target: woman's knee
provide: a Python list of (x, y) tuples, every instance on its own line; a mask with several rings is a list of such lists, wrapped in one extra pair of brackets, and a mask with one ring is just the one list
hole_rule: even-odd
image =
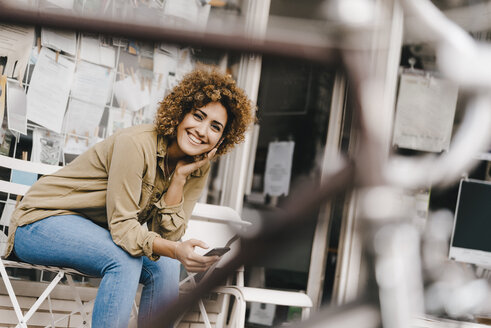
[(180, 266), (178, 261), (168, 258), (163, 257), (155, 262), (152, 261), (147, 258), (143, 258), (143, 267), (140, 282), (145, 285), (152, 284), (160, 284), (169, 286), (170, 285), (178, 284), (179, 280)]
[(134, 257), (122, 249), (118, 248), (119, 249), (113, 251), (108, 254), (105, 265), (103, 266), (103, 270), (102, 274), (104, 275), (110, 272), (117, 272), (121, 274), (125, 274), (129, 276), (137, 277), (141, 274), (143, 263), (142, 257)]

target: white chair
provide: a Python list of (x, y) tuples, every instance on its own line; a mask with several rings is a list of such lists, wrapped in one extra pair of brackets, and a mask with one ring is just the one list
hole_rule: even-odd
[[(38, 310), (43, 302), (47, 299), (51, 316), (51, 326), (54, 327), (59, 322), (76, 313), (80, 313), (82, 317), (82, 327), (90, 327), (90, 318), (87, 305), (84, 306), (70, 274), (84, 275), (76, 270), (71, 269), (47, 266), (34, 265), (23, 262), (6, 259), (2, 257), (0, 260), (0, 273), (6, 288), (18, 321), (17, 327), (27, 328), (28, 321), (32, 318), (33, 314)], [(18, 268), (33, 269), (57, 273), (55, 277), (48, 285), (38, 298), (25, 314), (23, 313), (9, 277), (6, 270), (7, 267)], [(54, 316), (51, 305), (50, 294), (63, 277), (66, 277), (75, 301), (78, 306), (76, 310), (68, 314), (58, 315)], [(43, 175), (53, 173), (61, 167), (22, 160), (0, 155), (0, 167), (25, 172)], [(8, 201), (11, 195), (18, 195), (22, 196), (26, 193), (30, 186), (16, 183), (10, 181), (0, 180), (0, 192), (7, 194), (7, 202), (5, 207), (8, 211), (11, 207)], [(7, 214), (2, 216), (2, 225), (8, 225), (9, 216)], [(4, 233), (0, 230), (0, 238), (2, 238), (5, 245), (6, 237)]]
[[(251, 224), (242, 220), (234, 210), (228, 207), (197, 203), (194, 209), (185, 234), (181, 240), (197, 239), (205, 241), (211, 249), (217, 247), (222, 247), (227, 245), (241, 229)], [(230, 295), (227, 293), (221, 293), (216, 300), (206, 302), (208, 309), (213, 308), (216, 314), (215, 327), (225, 327), (226, 318)], [(231, 251), (224, 255), (218, 263), (207, 271), (208, 274), (219, 268), (238, 252), (238, 243), (235, 242), (230, 245)], [(201, 316), (201, 320), (207, 328), (211, 327), (210, 319), (203, 300), (200, 300), (198, 305)], [(194, 274), (189, 274), (181, 283), (181, 292), (186, 292), (195, 285)], [(243, 271), (239, 271), (233, 278), (238, 279), (239, 284), (243, 285)], [(196, 252), (203, 254), (209, 251), (196, 248)], [(181, 321), (182, 317), (176, 322), (176, 326)], [(197, 315), (193, 320), (198, 320)], [(207, 276), (203, 274), (203, 279)]]
[[(307, 318), (313, 305), (311, 299), (305, 294), (301, 292), (284, 291), (261, 288), (244, 287), (243, 268), (236, 272), (234, 279), (229, 279), (225, 285), (215, 288), (214, 292), (224, 295), (215, 324), (216, 328), (229, 327), (236, 328), (245, 326), (246, 302), (254, 302), (287, 306), (293, 306), (302, 308), (302, 319)], [(210, 247), (222, 247), (237, 233), (251, 225), (248, 221), (243, 221), (236, 211), (228, 207), (198, 203), (195, 207), (183, 240), (194, 238), (205, 241)], [(236, 242), (231, 245), (232, 250), (223, 256), (217, 266), (219, 268), (238, 252), (240, 243)], [(199, 304), (200, 313), (206, 328), (212, 327), (202, 300)], [(235, 299), (229, 318), (227, 318), (230, 295)], [(190, 280), (189, 276), (184, 281)]]

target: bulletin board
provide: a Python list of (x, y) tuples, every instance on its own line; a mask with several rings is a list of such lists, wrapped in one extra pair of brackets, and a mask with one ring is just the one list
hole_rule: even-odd
[[(64, 164), (97, 142), (126, 127), (153, 122), (159, 103), (184, 75), (192, 70), (201, 60), (201, 56), (205, 55), (207, 64), (219, 65), (224, 71), (227, 66), (227, 57), (224, 52), (215, 62), (210, 62), (205, 50), (162, 43), (147, 43), (119, 37), (54, 30), (42, 27), (31, 27), (0, 24), (0, 71), (6, 83), (0, 95), (0, 109), (5, 109), (0, 134), (0, 154), (12, 156), (12, 148), (17, 146), (15, 141), (26, 137), (32, 140), (31, 160), (52, 164)], [(176, 23), (197, 24), (205, 27), (211, 6), (194, 1), (165, 1), (162, 9), (168, 20), (174, 19)], [(4, 98), (7, 92), (13, 96)]]

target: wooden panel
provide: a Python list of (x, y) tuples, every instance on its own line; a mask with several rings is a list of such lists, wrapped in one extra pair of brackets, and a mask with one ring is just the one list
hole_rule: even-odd
[[(28, 322), (28, 326), (31, 327), (38, 326), (43, 327), (51, 324), (51, 316), (49, 312), (36, 312), (31, 318)], [(18, 322), (15, 314), (13, 310), (0, 309), (0, 325), (14, 325)], [(57, 326), (68, 327), (74, 327), (81, 326), (82, 322), (82, 319), (80, 315), (73, 315), (70, 319), (66, 318), (58, 323), (57, 322)], [(56, 320), (65, 316), (67, 314), (61, 313), (54, 313), (55, 319)]]
[[(70, 312), (78, 310), (78, 307), (75, 301), (65, 300), (51, 299), (52, 308), (59, 312)], [(30, 297), (18, 296), (17, 299), (22, 310), (28, 310), (35, 303), (36, 299), (35, 297)], [(0, 295), (0, 308), (12, 308), (12, 304), (9, 297), (6, 295)], [(39, 310), (44, 311), (49, 311), (49, 304), (46, 299), (39, 308)], [(93, 303), (84, 302), (85, 308), (91, 311), (93, 307)]]
[[(19, 280), (21, 281), (11, 280), (12, 286), (17, 296), (38, 297), (43, 292), (47, 285), (47, 283)], [(58, 284), (54, 289), (51, 294), (52, 299), (68, 300), (72, 300), (72, 293), (68, 285), (62, 285)], [(97, 287), (76, 286), (82, 301), (89, 301), (95, 299), (97, 291)], [(0, 295), (7, 295), (6, 289), (3, 283), (0, 286)]]
[[(51, 298), (51, 304), (54, 317), (54, 320), (62, 319), (56, 326), (71, 327), (76, 327), (81, 325), (82, 321), (80, 314), (75, 314), (68, 318), (67, 315), (73, 311), (79, 310), (75, 301), (71, 299), (65, 299), (71, 297), (71, 292), (65, 288), (66, 286), (60, 286), (55, 288), (55, 295), (62, 296), (63, 299)], [(35, 302), (39, 294), (40, 296), (40, 290), (45, 288), (47, 284), (45, 283), (25, 281), (12, 281), (13, 287), (17, 294), (17, 299), (23, 313), (26, 313)], [(0, 325), (13, 325), (17, 323), (17, 318), (11, 304), (10, 298), (6, 294), (4, 286), (2, 284), (0, 294)], [(28, 322), (29, 327), (43, 327), (51, 324), (51, 315), (49, 312), (49, 304), (46, 299), (37, 311)], [(92, 300), (95, 296), (95, 287), (77, 287), (84, 301), (86, 311), (91, 311), (93, 307), (93, 303), (87, 303), (87, 300)]]
[[(192, 323), (191, 325), (190, 323), (190, 328), (206, 328), (205, 324), (203, 323)], [(211, 327), (214, 328), (216, 327), (216, 325), (212, 323), (211, 322)]]
[(179, 328), (190, 328), (190, 324), (188, 323), (181, 323), (176, 327)]

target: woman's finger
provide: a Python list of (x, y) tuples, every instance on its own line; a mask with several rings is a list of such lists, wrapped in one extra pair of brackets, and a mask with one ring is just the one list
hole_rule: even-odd
[(184, 264), (189, 267), (207, 268), (213, 264), (214, 263), (207, 263), (201, 262), (190, 260), (189, 261), (185, 261), (185, 263)]
[(212, 264), (218, 261), (219, 259), (219, 257), (217, 256), (200, 256), (200, 254), (198, 259), (195, 259), (201, 263), (208, 264)]
[(194, 273), (201, 272), (203, 272), (207, 270), (207, 268), (199, 267), (186, 267), (186, 271)]
[(195, 254), (188, 258), (188, 263), (190, 264), (199, 265), (203, 265), (208, 266), (218, 261), (219, 257), (217, 256), (202, 256)]
[(186, 175), (186, 176), (195, 171), (201, 167), (208, 162), (209, 162), (209, 160), (206, 156), (204, 159), (197, 161), (189, 163), (182, 164), (182, 166), (178, 169), (181, 174)]
[(213, 148), (212, 150), (208, 152), (204, 158), (198, 161), (193, 162), (193, 164), (197, 165), (196, 169), (211, 161), (213, 159), (217, 152), (217, 148)]
[(195, 169), (197, 169), (201, 167), (210, 161), (209, 155), (205, 156), (205, 158), (198, 161), (193, 162), (191, 165), (194, 165)]
[(195, 171), (207, 163), (211, 161), (211, 160), (216, 154), (217, 150), (218, 149), (214, 148), (204, 156), (204, 158), (200, 160), (192, 162), (187, 162), (183, 161), (179, 163), (178, 162), (178, 167), (176, 169), (178, 173), (186, 176)]
[(209, 153), (208, 151), (207, 157), (208, 161), (212, 160), (216, 154), (217, 152), (217, 148), (212, 149)]
[(196, 256), (191, 256), (183, 261), (183, 265), (184, 263), (186, 267), (187, 266), (208, 267), (212, 265), (218, 261), (220, 257), (216, 256), (206, 256), (194, 255)]
[(193, 264), (185, 265), (186, 270), (189, 272), (200, 272), (205, 271), (214, 263), (210, 263), (206, 264)]
[(210, 247), (204, 242), (204, 241), (196, 239), (191, 239), (187, 241), (193, 248), (197, 246), (201, 248), (206, 249)]

